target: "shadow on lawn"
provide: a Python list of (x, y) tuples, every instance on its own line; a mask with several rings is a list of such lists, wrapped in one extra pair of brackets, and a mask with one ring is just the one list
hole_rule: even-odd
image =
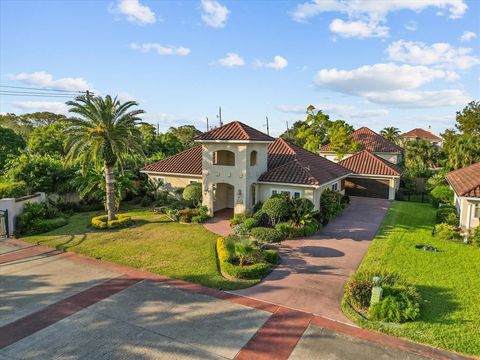
[(454, 293), (451, 289), (439, 287), (419, 285), (417, 288), (421, 295), (423, 300), (422, 310), (420, 319), (428, 323), (453, 324), (453, 323), (457, 324), (463, 320), (458, 319), (451, 320), (449, 316), (459, 308), (459, 304), (455, 299)]

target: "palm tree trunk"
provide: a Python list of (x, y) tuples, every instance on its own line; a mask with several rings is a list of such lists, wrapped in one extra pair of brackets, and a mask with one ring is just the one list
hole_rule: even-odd
[(106, 205), (108, 216), (108, 221), (115, 220), (116, 216), (115, 195), (115, 187), (114, 189), (115, 182), (114, 171), (113, 166), (107, 165), (105, 162), (105, 170), (106, 192)]

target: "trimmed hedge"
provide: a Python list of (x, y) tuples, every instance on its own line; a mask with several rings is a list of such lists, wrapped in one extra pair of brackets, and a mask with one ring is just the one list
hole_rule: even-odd
[(108, 221), (108, 215), (102, 215), (91, 218), (91, 227), (98, 229), (109, 229), (122, 228), (130, 226), (133, 224), (131, 217), (125, 214), (118, 214), (116, 220)]
[(257, 241), (267, 243), (279, 242), (283, 240), (284, 238), (283, 234), (278, 231), (275, 229), (263, 227), (252, 228), (251, 233), (252, 237), (256, 239)]
[[(217, 239), (216, 247), (220, 268), (222, 273), (229, 276), (240, 279), (259, 279), (264, 277), (270, 272), (271, 268), (271, 264), (268, 262), (261, 262), (256, 264), (250, 265), (246, 265), (241, 267), (230, 262), (230, 253), (226, 239), (222, 237)], [(274, 255), (264, 255), (270, 259), (273, 259)]]
[(447, 205), (448, 206), (443, 206), (439, 208), (436, 212), (436, 224), (445, 223), (446, 223), (453, 226), (459, 226), (459, 218), (455, 207)]
[(23, 235), (35, 235), (48, 232), (60, 227), (65, 226), (69, 222), (66, 218), (58, 217), (59, 218), (47, 219), (38, 219), (33, 221), (29, 226), (28, 230)]
[(276, 251), (272, 250), (264, 250), (263, 252), (264, 260), (271, 264), (278, 264), (280, 260), (280, 257)]
[(17, 182), (0, 182), (0, 199), (5, 198), (18, 198), (24, 196), (28, 194), (28, 190), (25, 182), (21, 181)]

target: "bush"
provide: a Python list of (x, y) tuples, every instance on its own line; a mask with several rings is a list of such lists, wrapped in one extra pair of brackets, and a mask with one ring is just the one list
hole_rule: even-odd
[(184, 200), (191, 201), (195, 207), (198, 207), (200, 203), (201, 205), (202, 199), (202, 187), (201, 183), (191, 183), (185, 187), (183, 191), (182, 196)]
[(434, 232), (434, 236), (439, 238), (440, 240), (451, 241), (456, 241), (461, 240), (461, 237), (456, 226), (450, 225), (446, 223), (443, 223), (435, 225)]
[(289, 212), (290, 208), (287, 200), (283, 197), (272, 197), (265, 202), (262, 207), (262, 212), (269, 218), (270, 222), (273, 227), (280, 221), (290, 215)]
[(258, 226), (258, 222), (259, 221), (254, 218), (248, 218), (244, 220), (244, 222), (234, 226), (233, 230), (235, 234), (240, 234), (244, 235), (248, 234), (251, 230), (257, 226)]
[(474, 246), (480, 247), (480, 226), (478, 226), (469, 237), (469, 243)]
[(320, 224), (317, 223), (316, 220), (312, 219), (313, 220), (309, 222), (304, 225), (303, 230), (305, 236), (311, 236), (315, 234), (320, 228), (321, 227)]
[(280, 261), (280, 257), (276, 251), (272, 250), (264, 250), (263, 252), (263, 256), (266, 262), (267, 262), (271, 264), (276, 264)]
[(220, 268), (223, 274), (240, 279), (260, 279), (267, 275), (271, 269), (270, 263), (266, 262), (261, 262), (250, 265), (246, 265), (242, 267), (231, 263), (234, 250), (234, 243), (231, 238), (227, 239), (222, 237), (217, 239), (216, 247)]
[(314, 204), (308, 199), (304, 198), (300, 198), (296, 199), (290, 199), (290, 210), (291, 214), (290, 215), (291, 219), (295, 225), (299, 226), (304, 219), (312, 214), (314, 208)]
[(109, 229), (122, 228), (130, 226), (133, 224), (131, 217), (125, 214), (118, 214), (115, 220), (108, 221), (108, 215), (102, 215), (91, 218), (91, 226), (97, 229)]
[(320, 202), (320, 212), (322, 220), (327, 220), (327, 222), (331, 220), (340, 214), (344, 207), (342, 204), (342, 194), (338, 192), (327, 189), (322, 192)]
[(33, 235), (49, 231), (64, 225), (68, 222), (65, 215), (56, 208), (45, 203), (26, 203), (21, 214), (16, 217), (16, 228), (15, 233), (18, 235)]
[(301, 237), (305, 235), (305, 227), (303, 226), (295, 226), (294, 224), (287, 222), (281, 222), (283, 223), (278, 223), (275, 227), (276, 230), (281, 234), (282, 234), (283, 238), (287, 238), (291, 239)]
[(68, 220), (62, 216), (57, 218), (49, 219), (38, 219), (33, 221), (24, 235), (34, 235), (43, 233), (48, 232), (68, 224)]
[(230, 225), (233, 226), (241, 224), (245, 221), (246, 217), (246, 214), (244, 213), (236, 213), (232, 219), (230, 219)]
[(439, 185), (434, 188), (431, 192), (431, 196), (438, 202), (442, 204), (449, 204), (449, 205), (453, 204), (454, 197), (454, 193), (448, 185)]
[(436, 222), (437, 224), (446, 222), (447, 219), (450, 214), (454, 214), (455, 216), (457, 215), (456, 208), (453, 206), (447, 205), (445, 206), (441, 206), (436, 212)]
[(4, 182), (0, 183), (0, 199), (5, 198), (18, 198), (24, 196), (28, 194), (28, 190), (25, 182), (21, 181), (17, 182)]
[(271, 243), (283, 241), (284, 237), (279, 231), (271, 228), (260, 227), (256, 227), (251, 230), (251, 234), (257, 241), (265, 243)]

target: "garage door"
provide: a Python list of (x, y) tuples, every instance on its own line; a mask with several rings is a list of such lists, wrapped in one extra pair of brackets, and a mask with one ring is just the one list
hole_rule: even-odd
[(345, 190), (347, 195), (352, 196), (356, 196), (378, 198), (383, 198), (388, 199), (389, 193), (389, 180), (372, 179), (358, 178), (347, 178), (345, 182)]

